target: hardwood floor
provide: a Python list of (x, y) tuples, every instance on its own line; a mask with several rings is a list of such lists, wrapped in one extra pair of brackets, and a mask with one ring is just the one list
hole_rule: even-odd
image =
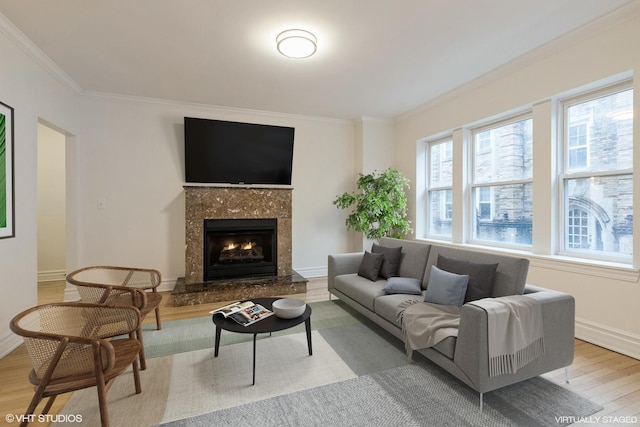
[[(635, 417), (635, 424), (618, 424), (610, 422), (598, 424), (593, 422), (588, 425), (640, 425), (640, 361), (605, 349), (580, 340), (576, 340), (574, 363), (571, 368), (571, 383), (566, 385), (564, 370), (559, 370), (543, 375), (547, 379), (578, 393), (604, 406), (604, 410), (595, 415), (603, 417)], [(0, 360), (0, 424), (12, 426), (19, 423), (6, 423), (5, 418), (8, 414), (17, 415), (23, 414), (33, 395), (33, 388), (27, 379), (31, 366), (25, 347), (22, 345)], [(207, 315), (209, 311), (226, 303), (218, 303), (179, 307), (173, 307), (171, 294), (163, 291), (163, 302), (161, 308), (161, 314), (163, 322)], [(311, 302), (323, 301), (329, 299), (325, 278), (314, 278), (309, 281), (306, 294), (288, 295)], [(65, 282), (48, 282), (39, 285), (38, 296), (39, 304), (63, 300)], [(58, 397), (50, 412), (55, 415), (63, 407), (71, 394)], [(145, 323), (154, 322), (154, 315), (146, 318)], [(37, 415), (44, 404), (42, 402), (36, 410)], [(30, 425), (49, 425), (34, 423)]]

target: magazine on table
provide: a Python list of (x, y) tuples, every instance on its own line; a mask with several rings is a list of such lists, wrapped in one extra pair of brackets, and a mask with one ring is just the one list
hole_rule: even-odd
[(212, 311), (210, 313), (214, 315), (222, 315), (226, 318), (230, 318), (232, 319), (241, 325), (248, 326), (274, 314), (274, 312), (259, 304), (256, 304), (251, 301), (247, 301), (243, 302), (236, 302)]

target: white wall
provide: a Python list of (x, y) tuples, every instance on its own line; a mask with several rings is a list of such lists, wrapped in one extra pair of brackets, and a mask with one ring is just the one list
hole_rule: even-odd
[[(9, 331), (9, 322), (16, 313), (37, 303), (37, 124), (40, 118), (72, 133), (81, 133), (79, 125), (83, 123), (85, 110), (82, 99), (74, 91), (47, 72), (14, 43), (15, 30), (0, 14), (0, 57), (2, 61), (0, 68), (0, 96), (3, 102), (14, 108), (15, 124), (14, 158), (15, 210), (15, 237), (0, 240), (0, 321), (0, 357), (22, 340)], [(73, 229), (67, 233), (73, 236)], [(73, 244), (69, 250), (73, 251)]]
[[(80, 148), (81, 164), (79, 188), (78, 266), (101, 264), (132, 265), (155, 268), (162, 272), (164, 289), (171, 289), (177, 278), (184, 276), (185, 227), (184, 220), (183, 117), (187, 116), (278, 125), (295, 127), (293, 187), (293, 268), (305, 276), (326, 274), (327, 253), (346, 250), (350, 247), (349, 236), (344, 232), (343, 215), (331, 203), (334, 197), (348, 186), (353, 175), (353, 126), (351, 122), (266, 113), (109, 97), (92, 97), (93, 104), (86, 144)], [(104, 201), (105, 209), (98, 209), (98, 200)]]
[[(369, 117), (362, 117), (354, 121), (355, 130), (354, 159), (355, 174), (351, 186), (344, 191), (353, 192), (356, 190), (357, 180), (360, 174), (380, 173), (390, 167), (394, 167), (394, 153), (393, 151), (394, 125), (392, 120)], [(349, 231), (350, 237), (354, 244), (350, 251), (357, 251), (370, 250), (375, 239), (369, 239), (362, 233), (358, 233), (354, 231)], [(351, 207), (345, 211), (346, 215), (354, 209)]]
[(37, 208), (37, 256), (38, 282), (64, 280), (66, 269), (66, 181), (65, 176), (66, 166), (65, 135), (41, 123), (37, 124)]
[[(428, 105), (409, 113), (396, 121), (396, 147), (398, 166), (416, 183), (416, 148), (418, 139), (448, 131), (460, 136), (460, 129), (475, 122), (499, 114), (524, 107), (534, 108), (534, 115), (549, 115), (554, 96), (594, 82), (640, 70), (640, 51), (637, 44), (640, 39), (640, 6), (636, 3), (610, 17), (541, 48), (455, 91)], [(549, 210), (538, 205), (533, 219), (541, 226), (536, 229), (547, 233), (543, 238), (536, 236), (536, 255), (531, 255), (528, 283), (572, 293), (576, 300), (576, 336), (640, 359), (640, 323), (638, 319), (638, 303), (640, 299), (640, 286), (637, 269), (599, 266), (565, 261), (553, 257)], [(534, 144), (552, 145), (552, 132), (535, 135)], [(636, 73), (634, 86), (636, 111), (640, 110), (640, 79)], [(634, 124), (634, 141), (640, 141), (640, 115), (636, 114)], [(638, 260), (640, 233), (636, 223), (634, 251)], [(552, 169), (547, 165), (533, 165), (537, 172), (546, 173)], [(640, 169), (639, 149), (634, 151), (636, 169)], [(634, 186), (640, 189), (640, 173), (636, 173)], [(640, 192), (635, 193), (635, 205), (640, 207)]]

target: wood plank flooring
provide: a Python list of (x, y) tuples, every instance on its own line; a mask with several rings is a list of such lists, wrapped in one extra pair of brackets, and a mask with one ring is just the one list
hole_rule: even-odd
[[(640, 425), (640, 361), (608, 350), (580, 340), (575, 340), (575, 360), (571, 368), (571, 383), (566, 385), (564, 369), (547, 373), (544, 377), (560, 385), (576, 392), (604, 406), (604, 410), (595, 415), (603, 417), (635, 417), (636, 424), (591, 423), (588, 425)], [(6, 423), (5, 418), (8, 414), (18, 415), (23, 414), (33, 395), (33, 388), (27, 379), (31, 366), (25, 347), (22, 345), (0, 360), (0, 425), (18, 425), (18, 423)], [(226, 303), (217, 303), (178, 307), (173, 306), (171, 294), (163, 291), (163, 302), (161, 308), (161, 315), (163, 322), (207, 315), (209, 311)], [(287, 295), (311, 302), (323, 301), (329, 299), (325, 278), (314, 278), (309, 281), (306, 294)], [(40, 304), (63, 300), (65, 282), (47, 282), (39, 285), (38, 299)], [(70, 394), (58, 397), (50, 413), (57, 414), (67, 401)], [(154, 316), (150, 314), (144, 323), (154, 322)], [(33, 423), (32, 426), (45, 426), (49, 423)], [(44, 403), (40, 403), (36, 413), (42, 410)]]

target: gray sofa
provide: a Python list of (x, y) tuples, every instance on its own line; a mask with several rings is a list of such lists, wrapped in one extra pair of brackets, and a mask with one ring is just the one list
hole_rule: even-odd
[[(527, 259), (429, 244), (419, 241), (382, 238), (379, 245), (385, 247), (401, 247), (401, 256), (397, 276), (420, 279), (423, 291), (427, 289), (432, 265), (437, 265), (438, 255), (478, 263), (497, 263), (492, 297), (525, 294), (541, 302), (545, 350), (544, 354), (515, 373), (489, 377), (487, 337), (487, 313), (480, 308), (468, 303), (462, 305), (460, 312), (460, 323), (457, 337), (449, 337), (430, 348), (424, 349), (419, 352), (469, 386), (480, 393), (480, 405), (484, 393), (561, 368), (565, 368), (568, 382), (568, 367), (573, 362), (575, 302), (571, 295), (525, 284), (529, 263)], [(383, 289), (387, 281), (383, 279), (372, 281), (357, 274), (364, 252), (328, 255), (328, 291), (401, 340), (403, 336), (400, 324), (397, 320), (398, 305), (409, 299), (423, 298), (425, 291), (421, 296), (401, 294), (386, 294)]]

